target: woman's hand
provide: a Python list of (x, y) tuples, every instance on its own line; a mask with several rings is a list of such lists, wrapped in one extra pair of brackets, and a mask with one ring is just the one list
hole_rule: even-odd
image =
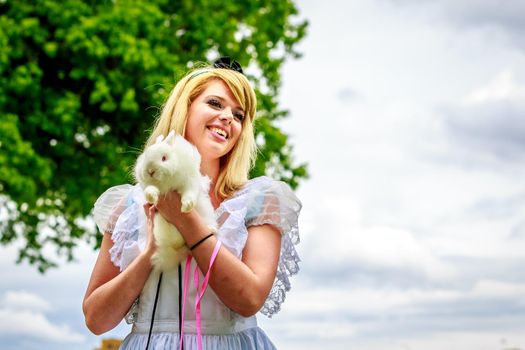
[(181, 198), (180, 194), (176, 191), (171, 191), (159, 196), (156, 207), (161, 214), (170, 222), (174, 224), (179, 221), (182, 213), (181, 210)]

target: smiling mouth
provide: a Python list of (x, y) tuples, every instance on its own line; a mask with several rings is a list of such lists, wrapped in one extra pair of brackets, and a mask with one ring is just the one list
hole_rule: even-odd
[(210, 127), (209, 130), (221, 136), (226, 139), (228, 139), (228, 135), (226, 131), (215, 127)]

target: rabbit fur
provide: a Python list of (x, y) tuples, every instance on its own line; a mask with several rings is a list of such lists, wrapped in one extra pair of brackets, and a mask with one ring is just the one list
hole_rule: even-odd
[[(200, 170), (201, 157), (196, 147), (180, 136), (171, 131), (166, 138), (161, 135), (156, 139), (156, 143), (146, 148), (137, 160), (134, 173), (137, 181), (142, 188), (147, 202), (156, 204), (159, 196), (174, 190), (181, 195), (181, 212), (188, 212), (194, 209), (199, 213), (212, 232), (216, 231), (217, 226), (213, 208), (208, 193), (210, 182), (209, 177), (201, 175)], [(190, 252), (182, 236), (175, 226), (167, 221), (162, 215), (156, 214), (154, 221), (154, 235), (157, 247), (156, 253), (151, 257), (154, 267), (164, 271), (171, 270), (187, 257)]]

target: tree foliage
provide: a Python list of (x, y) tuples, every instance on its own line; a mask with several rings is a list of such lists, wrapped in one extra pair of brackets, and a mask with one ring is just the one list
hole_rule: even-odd
[(294, 188), (307, 174), (305, 164), (294, 165), (291, 146), (274, 122), (288, 113), (278, 108), (277, 99), (280, 83), (280, 67), (287, 58), (300, 56), (293, 47), (304, 37), (307, 23), (298, 18), (297, 10), (291, 0), (245, 0), (230, 2), (214, 0), (115, 0), (111, 1), (49, 0), (19, 1), (0, 0), (0, 192), (0, 243), (23, 242), (18, 261), (28, 261), (42, 271), (56, 265), (49, 252), (55, 250), (69, 259), (73, 258), (74, 248), (81, 238), (99, 244), (101, 235), (83, 219), (88, 216), (95, 200), (107, 187), (130, 181), (129, 171), (168, 92), (193, 64), (223, 55), (235, 57), (242, 65), (256, 88), (259, 100), (259, 118), (256, 124), (257, 141), (261, 152), (251, 176), (268, 173), (287, 182)]

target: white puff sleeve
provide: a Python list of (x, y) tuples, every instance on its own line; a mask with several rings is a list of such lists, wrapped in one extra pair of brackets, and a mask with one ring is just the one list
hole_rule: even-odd
[(247, 211), (245, 219), (246, 227), (258, 225), (269, 224), (277, 228), (282, 233), (280, 256), (275, 280), (269, 295), (260, 312), (269, 317), (278, 312), (285, 299), (286, 294), (291, 288), (290, 277), (299, 272), (299, 264), (300, 259), (295, 249), (295, 245), (299, 244), (298, 218), (302, 205), (299, 200), (287, 184), (280, 181), (276, 181), (266, 177), (262, 177), (256, 179), (250, 187), (249, 196), (247, 203)]
[(94, 205), (93, 213), (94, 219), (100, 231), (105, 234), (110, 234), (113, 242), (113, 246), (109, 251), (112, 263), (123, 271), (140, 253), (141, 249), (139, 243), (139, 237), (145, 226), (146, 218), (143, 208), (145, 201), (143, 194), (139, 186), (121, 185), (110, 188), (99, 197)]

